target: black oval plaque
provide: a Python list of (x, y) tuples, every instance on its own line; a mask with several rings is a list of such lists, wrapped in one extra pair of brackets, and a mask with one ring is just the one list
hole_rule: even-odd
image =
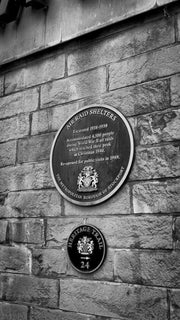
[(95, 227), (91, 225), (81, 225), (74, 229), (69, 237), (67, 244), (67, 249), (70, 261), (73, 267), (78, 271), (84, 273), (91, 273), (99, 269), (103, 262), (105, 258), (106, 254), (106, 245), (104, 237), (100, 231)]
[(113, 195), (118, 190), (125, 180), (129, 172), (132, 163), (134, 151), (133, 135), (129, 124), (125, 117), (118, 111), (111, 107), (103, 105), (92, 105), (82, 109), (76, 113), (64, 124), (55, 137), (51, 151), (50, 162), (51, 172), (55, 185), (58, 190), (65, 198), (73, 203), (85, 206), (98, 204), (104, 201)]

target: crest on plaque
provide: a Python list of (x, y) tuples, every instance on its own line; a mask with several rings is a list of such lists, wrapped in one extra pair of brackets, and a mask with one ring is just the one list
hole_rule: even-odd
[(93, 253), (94, 247), (94, 243), (92, 239), (93, 238), (86, 237), (88, 236), (83, 236), (83, 238), (80, 238), (78, 241), (77, 245), (77, 249), (79, 253), (80, 254), (85, 255), (89, 255)]
[(94, 170), (92, 166), (85, 166), (82, 170), (78, 176), (77, 183), (78, 187), (77, 191), (82, 192), (88, 192), (97, 191), (98, 187), (97, 189), (98, 179), (98, 175), (95, 169)]

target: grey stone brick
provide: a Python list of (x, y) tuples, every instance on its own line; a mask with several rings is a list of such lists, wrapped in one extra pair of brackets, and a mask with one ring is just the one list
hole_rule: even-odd
[(68, 279), (69, 280), (61, 280), (60, 285), (61, 290), (60, 301), (60, 306), (63, 310), (74, 311), (78, 310), (80, 312), (94, 314), (107, 317), (124, 318), (138, 320), (150, 319), (167, 320), (167, 312), (166, 291), (158, 288), (152, 288), (129, 285), (121, 283), (122, 284), (108, 282), (104, 282), (88, 281)]
[(96, 318), (92, 316), (78, 313), (74, 312), (69, 312), (60, 310), (56, 310), (37, 308), (33, 308), (32, 307), (31, 312), (30, 320), (62, 320), (95, 320)]
[(12, 304), (5, 302), (1, 302), (0, 305), (0, 319), (3, 320), (27, 320), (28, 311), (28, 307), (23, 305), (18, 305)]
[(174, 239), (176, 249), (180, 249), (180, 217), (176, 217), (174, 220), (174, 224), (173, 237), (173, 241)]
[(0, 220), (0, 243), (1, 243), (5, 242), (6, 238), (6, 237), (8, 222), (4, 220)]
[(180, 52), (178, 44), (177, 46), (160, 48), (160, 50), (151, 52), (146, 54), (142, 54), (138, 56), (127, 59), (118, 63), (111, 64), (109, 70), (110, 79), (109, 80), (110, 86), (110, 90), (127, 86), (147, 81), (148, 80), (152, 80), (157, 78), (171, 75), (180, 71), (180, 66), (179, 64)]
[(176, 75), (171, 78), (171, 87), (170, 85), (171, 91), (171, 105), (174, 106), (179, 106), (180, 104), (180, 75)]
[(0, 167), (2, 167), (10, 165), (14, 165), (16, 161), (16, 141), (9, 141), (11, 142), (2, 143), (0, 146)]
[(25, 219), (18, 221), (14, 220), (9, 222), (9, 240), (14, 242), (21, 243), (26, 243), (43, 244), (44, 242), (44, 223), (42, 219), (30, 219), (26, 220)]
[(1, 134), (0, 138), (0, 142), (8, 141), (9, 140), (21, 138), (28, 135), (29, 133), (29, 115), (21, 114), (21, 115), (13, 117), (14, 118), (5, 119), (0, 121), (0, 130)]
[(0, 264), (0, 270), (1, 272), (20, 273), (29, 274), (31, 269), (31, 254), (29, 250), (25, 247), (21, 246), (12, 247), (4, 246), (0, 246), (0, 257), (1, 255)]
[(179, 320), (180, 318), (180, 290), (176, 289), (178, 290), (171, 290), (170, 293), (170, 315), (172, 320)]

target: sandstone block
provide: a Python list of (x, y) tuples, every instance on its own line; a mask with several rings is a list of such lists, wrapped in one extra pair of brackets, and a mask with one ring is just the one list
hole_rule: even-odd
[(1, 180), (0, 181), (0, 191), (3, 192), (7, 190), (11, 191), (15, 191), (33, 189), (38, 189), (52, 187), (54, 186), (52, 179), (50, 175), (49, 163), (41, 163), (37, 164), (27, 164), (21, 165), (14, 167), (8, 167), (0, 169)]
[(178, 140), (180, 139), (180, 134), (179, 130), (180, 124), (180, 110), (172, 109), (170, 111), (154, 113), (150, 115), (141, 116), (137, 117), (136, 128), (135, 127), (136, 133), (136, 137), (137, 143), (142, 144), (151, 144), (169, 141)]
[(32, 307), (31, 312), (30, 320), (61, 320), (59, 319), (66, 320), (95, 320), (96, 318), (92, 316), (89, 316), (87, 315), (74, 312), (69, 312), (60, 310), (56, 310), (37, 308), (33, 308)]
[(85, 70), (116, 61), (148, 51), (162, 46), (174, 42), (174, 31), (173, 27), (172, 22), (164, 19), (163, 20), (155, 21), (138, 26), (127, 30), (122, 33), (118, 33), (102, 40), (97, 42), (93, 42), (90, 46), (88, 45), (81, 50), (77, 50), (69, 54), (68, 59), (68, 72), (70, 75), (81, 72)]
[(77, 103), (67, 105), (63, 106), (59, 106), (49, 109), (45, 109), (38, 112), (33, 113), (32, 122), (32, 134), (36, 134), (58, 130), (59, 130), (64, 123), (71, 116), (79, 109), (79, 104)]
[(118, 63), (114, 63), (110, 65), (109, 72), (110, 79), (109, 80), (110, 86), (110, 90), (127, 86), (146, 81), (155, 79), (161, 77), (168, 76), (172, 74), (177, 73), (180, 69), (179, 63), (180, 53), (179, 46), (169, 47), (161, 48), (160, 50), (141, 55), (127, 59)]
[(17, 220), (11, 221), (9, 223), (9, 240), (14, 242), (21, 243), (26, 243), (43, 244), (44, 242), (44, 224), (43, 219), (33, 219), (27, 220), (23, 219), (25, 220), (15, 221)]
[(180, 290), (171, 290), (170, 293), (170, 311), (171, 319), (174, 320), (179, 320), (180, 318)]
[[(131, 209), (130, 197), (131, 197), (130, 193), (130, 189), (129, 185), (126, 185), (121, 188), (119, 192), (118, 192), (106, 202), (100, 204), (96, 207), (96, 211), (92, 206), (86, 208), (86, 214), (91, 215), (108, 215), (111, 211), (111, 214), (130, 214), (132, 210)], [(75, 215), (79, 215), (83, 216), (84, 214), (84, 207), (76, 206), (65, 200), (64, 203), (64, 211), (66, 216)]]
[(171, 92), (171, 105), (174, 106), (179, 106), (180, 104), (180, 75), (176, 75), (171, 78), (170, 86)]
[(60, 287), (61, 291), (60, 300), (60, 306), (63, 310), (74, 311), (78, 310), (80, 312), (94, 314), (105, 317), (124, 318), (138, 320), (150, 319), (167, 320), (167, 315), (166, 290), (129, 285), (121, 283), (122, 284), (107, 282), (86, 281), (69, 279), (67, 280), (61, 280)]
[(179, 179), (175, 180), (159, 181), (137, 184), (133, 185), (133, 191), (132, 189), (133, 197), (133, 201), (134, 213), (164, 213), (179, 212), (180, 204), (179, 193), (180, 195), (180, 180)]
[(50, 134), (52, 135), (46, 135), (33, 137), (25, 139), (22, 139), (18, 141), (18, 147), (17, 160), (19, 163), (28, 162), (37, 162), (43, 160), (49, 160), (50, 156), (51, 146), (52, 148), (52, 143), (54, 139), (54, 135)]
[(39, 96), (39, 92), (37, 88), (28, 90), (25, 91), (20, 93), (16, 93), (11, 95), (5, 96), (0, 98), (0, 117), (1, 119), (22, 113), (30, 112), (36, 110), (38, 106)]
[(0, 263), (0, 270), (1, 272), (20, 273), (28, 274), (30, 273), (31, 265), (31, 254), (29, 250), (25, 247), (21, 246), (11, 247), (4, 246), (0, 246), (0, 254), (1, 258)]
[(175, 243), (176, 249), (180, 249), (180, 217), (176, 217), (174, 220), (174, 226), (173, 235), (173, 239)]
[(1, 302), (3, 303), (0, 303), (0, 319), (3, 320), (27, 320), (28, 312), (28, 308), (27, 306), (11, 304), (5, 302)]
[[(104, 235), (107, 242), (108, 247), (123, 248), (167, 248), (172, 249), (172, 218), (167, 216), (153, 217), (148, 216), (146, 217), (139, 216), (137, 217), (130, 216), (126, 216), (108, 217), (86, 217), (86, 223), (94, 225), (101, 230)], [(84, 222), (84, 217), (80, 218), (74, 218), (65, 218), (56, 219), (56, 221), (49, 219), (47, 225), (47, 247), (66, 245), (68, 237), (74, 228)]]
[(33, 274), (38, 276), (45, 277), (56, 277), (66, 273), (67, 265), (67, 255), (66, 251), (63, 247), (62, 249), (41, 249), (33, 250), (32, 271)]
[(131, 180), (136, 180), (153, 179), (171, 177), (176, 177), (180, 175), (180, 157), (179, 148), (178, 144), (170, 145), (171, 144), (167, 145), (147, 148), (142, 147), (136, 148), (136, 156), (135, 160), (134, 165), (131, 172), (130, 177)]
[(41, 91), (41, 107), (44, 108), (49, 107), (63, 103), (65, 103), (82, 98), (88, 96), (94, 95), (98, 93), (102, 93), (106, 91), (106, 69), (103, 67), (98, 69), (87, 72), (67, 78), (51, 82), (42, 86)]
[(11, 118), (3, 120), (0, 121), (0, 130), (1, 134), (0, 138), (0, 142), (21, 138), (28, 135), (29, 133), (29, 115), (27, 115), (21, 114), (21, 115)]
[(18, 218), (27, 217), (45, 217), (49, 216), (53, 217), (61, 215), (61, 197), (56, 190), (42, 190), (40, 191), (36, 190), (34, 191), (14, 192), (10, 192), (5, 199), (4, 205), (0, 206), (0, 216), (3, 217)]
[(3, 284), (3, 295), (6, 300), (11, 301), (18, 302), (31, 303), (36, 306), (41, 306), (53, 308), (57, 308), (58, 296), (58, 281), (51, 279), (43, 279), (35, 277), (23, 275), (9, 275), (4, 276), (0, 276)]
[(0, 155), (0, 167), (4, 167), (10, 165), (14, 165), (16, 161), (16, 141), (9, 141), (11, 142), (2, 143), (0, 147), (1, 150)]
[(179, 270), (180, 257), (179, 252), (167, 251), (151, 251), (135, 250), (120, 250), (116, 252), (115, 259), (115, 273), (116, 279), (122, 282), (129, 283), (143, 284), (152, 286), (171, 287), (178, 288), (180, 287)]
[(59, 55), (51, 57), (45, 59), (41, 59), (28, 65), (23, 68), (18, 69), (10, 72), (6, 74), (5, 79), (5, 94), (9, 93), (21, 90), (21, 89), (33, 86), (49, 81), (56, 79), (62, 78), (64, 76), (65, 64), (65, 59), (64, 55)]
[(2, 243), (6, 241), (6, 237), (8, 222), (4, 220), (0, 220), (0, 243)]

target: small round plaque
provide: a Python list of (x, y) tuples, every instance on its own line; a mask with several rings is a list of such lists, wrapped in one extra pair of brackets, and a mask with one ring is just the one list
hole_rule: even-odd
[(50, 163), (52, 177), (56, 187), (63, 197), (73, 203), (84, 206), (95, 205), (100, 203), (106, 200), (110, 197), (121, 187), (128, 175), (132, 163), (134, 150), (134, 145), (132, 132), (129, 124), (125, 117), (116, 109), (105, 105), (92, 105), (78, 111), (67, 120), (58, 132), (54, 140), (53, 145), (51, 150)]
[(82, 273), (91, 273), (95, 271), (100, 268), (100, 267), (104, 261), (106, 254), (106, 245), (104, 237), (100, 231), (95, 227), (91, 225), (80, 225), (72, 231), (69, 237), (67, 244), (67, 249), (70, 261), (73, 267), (78, 271)]

